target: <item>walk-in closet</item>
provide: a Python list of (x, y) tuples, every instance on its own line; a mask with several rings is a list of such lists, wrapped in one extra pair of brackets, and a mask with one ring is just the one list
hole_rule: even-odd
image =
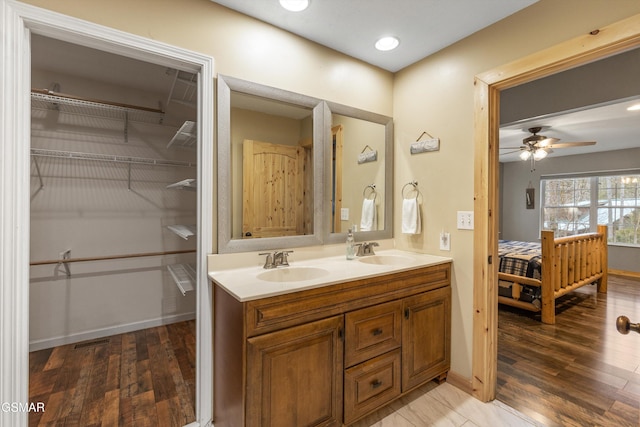
[(195, 420), (197, 209), (197, 75), (42, 36), (32, 36), (30, 247), (30, 400), (46, 403), (46, 412), (31, 415), (30, 426), (54, 422), (69, 425), (93, 425), (110, 421), (122, 425), (134, 425), (137, 418), (153, 425), (183, 426)]

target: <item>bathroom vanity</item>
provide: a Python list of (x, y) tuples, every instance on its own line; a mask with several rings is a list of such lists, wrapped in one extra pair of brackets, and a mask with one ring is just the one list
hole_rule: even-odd
[(434, 378), (444, 382), (450, 366), (451, 316), (451, 259), (392, 250), (380, 254), (351, 261), (338, 257), (305, 261), (278, 270), (265, 270), (258, 266), (210, 273), (214, 288), (214, 405), (216, 426), (334, 426), (348, 425)]

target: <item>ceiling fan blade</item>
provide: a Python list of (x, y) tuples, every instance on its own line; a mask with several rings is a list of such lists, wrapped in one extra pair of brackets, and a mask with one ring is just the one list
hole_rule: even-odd
[(583, 146), (587, 146), (594, 145), (597, 143), (594, 141), (578, 141), (576, 142), (568, 142), (555, 144), (547, 145), (546, 148), (565, 148)]
[(544, 139), (534, 144), (536, 147), (541, 148), (548, 147), (561, 140), (559, 138), (547, 137)]
[(499, 149), (503, 149), (516, 150), (522, 150), (526, 148), (525, 146), (520, 146), (522, 147), (499, 147)]
[(506, 155), (507, 155), (518, 152), (522, 151), (522, 149), (513, 149), (513, 151), (511, 151), (504, 153), (500, 153), (501, 156)]

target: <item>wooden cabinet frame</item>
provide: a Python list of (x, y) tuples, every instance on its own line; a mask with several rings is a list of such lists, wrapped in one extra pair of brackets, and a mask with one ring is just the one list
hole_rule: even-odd
[[(340, 425), (343, 421), (351, 423), (431, 379), (445, 379), (450, 363), (451, 285), (451, 265), (448, 263), (345, 282), (308, 290), (244, 302), (240, 302), (218, 286), (214, 286), (215, 321), (214, 336), (215, 426), (242, 425), (251, 426), (269, 425), (270, 421), (299, 424), (311, 419), (310, 425)], [(320, 406), (314, 406), (298, 389), (308, 378), (315, 378), (319, 389), (308, 392)], [(271, 414), (274, 402), (269, 395), (274, 386), (278, 389), (280, 406), (287, 410)], [(413, 368), (406, 380), (402, 379), (402, 367), (406, 359), (411, 361)], [(412, 314), (404, 318), (405, 308)], [(316, 349), (314, 353), (306, 353), (311, 347)], [(345, 363), (345, 346), (349, 363)]]

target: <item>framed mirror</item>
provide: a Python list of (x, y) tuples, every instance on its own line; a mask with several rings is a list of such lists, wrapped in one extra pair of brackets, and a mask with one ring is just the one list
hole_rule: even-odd
[(393, 121), (391, 117), (381, 115), (331, 102), (327, 102), (331, 118), (331, 138), (325, 149), (326, 168), (329, 172), (325, 181), (325, 209), (329, 211), (326, 216), (324, 226), (327, 231), (324, 243), (337, 243), (344, 242), (349, 228), (357, 229), (356, 240), (361, 241), (391, 238), (393, 234), (392, 224), (393, 180)]
[(219, 75), (217, 80), (218, 174), (218, 253), (224, 253), (279, 249), (321, 244), (323, 233), (323, 181), (324, 151), (322, 141), (327, 140), (329, 114), (327, 105), (318, 99), (226, 76)]

